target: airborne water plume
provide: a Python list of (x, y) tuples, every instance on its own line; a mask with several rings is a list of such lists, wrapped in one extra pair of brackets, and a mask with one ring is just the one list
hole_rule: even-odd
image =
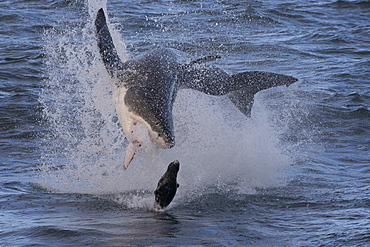
[[(183, 90), (179, 92), (173, 110), (176, 140), (176, 146), (169, 150), (159, 150), (153, 147), (139, 150), (127, 171), (122, 168), (127, 142), (117, 118), (113, 104), (114, 87), (100, 59), (92, 26), (94, 10), (100, 8), (96, 3), (90, 3), (89, 8), (90, 17), (81, 21), (86, 25), (77, 28), (71, 23), (66, 23), (59, 27), (64, 31), (56, 30), (45, 33), (44, 38), (45, 42), (47, 79), (40, 99), (44, 109), (44, 115), (48, 122), (50, 133), (45, 139), (45, 148), (43, 158), (44, 166), (40, 182), (44, 187), (58, 192), (98, 194), (126, 193), (132, 191), (153, 191), (159, 178), (171, 161), (178, 159), (182, 165), (178, 180), (181, 185), (177, 196), (196, 194), (200, 191), (205, 192), (214, 188), (221, 191), (233, 190), (242, 193), (251, 193), (255, 187), (266, 187), (282, 185), (281, 176), (291, 163), (291, 159), (279, 145), (279, 132), (271, 124), (268, 111), (263, 104), (264, 96), (256, 95), (251, 118), (246, 117), (225, 97), (210, 96), (191, 90)], [(124, 42), (114, 25), (109, 24), (120, 54), (124, 61), (128, 53)], [(153, 196), (144, 193), (142, 203), (147, 204), (145, 198)], [(133, 203), (121, 198), (120, 202), (128, 204)], [(288, 90), (284, 87), (274, 90), (279, 91)]]
[[(175, 246), (179, 243), (186, 246), (369, 246), (370, 190), (370, 159), (369, 18), (370, 2), (366, 0), (292, 1), (123, 1), (119, 0), (99, 1), (71, 0), (19, 1), (0, 1), (1, 44), (0, 51), (0, 201), (1, 205), (0, 246)], [(188, 90), (180, 93), (174, 108), (176, 145), (172, 150), (145, 149), (139, 152), (127, 171), (122, 169), (126, 143), (114, 109), (113, 90), (109, 77), (100, 59), (93, 31), (93, 21), (97, 10), (102, 7), (106, 10), (115, 41), (123, 57), (140, 55), (153, 46), (163, 45), (191, 55), (192, 59), (220, 55), (220, 59), (208, 63), (222, 68), (233, 74), (247, 70), (281, 73), (299, 78), (299, 82), (285, 88), (275, 88), (258, 93), (250, 119), (245, 118), (226, 97), (219, 98)], [(154, 190), (169, 163), (177, 159), (182, 164), (177, 178), (180, 185), (173, 201), (164, 213), (153, 212)]]

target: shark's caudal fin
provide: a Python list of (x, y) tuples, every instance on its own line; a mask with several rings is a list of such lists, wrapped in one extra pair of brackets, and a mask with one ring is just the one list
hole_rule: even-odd
[(286, 85), (287, 86), (299, 80), (294, 77), (276, 73), (257, 71), (248, 71), (232, 75), (233, 82), (241, 86), (249, 91), (254, 94), (259, 91), (273, 87)]
[(98, 47), (104, 64), (108, 72), (112, 77), (116, 77), (118, 72), (124, 70), (124, 65), (118, 55), (108, 28), (105, 15), (103, 9), (99, 9), (95, 21), (95, 30)]
[(227, 94), (231, 100), (245, 115), (249, 116), (251, 108), (253, 104), (254, 94), (262, 90), (273, 87), (286, 85), (287, 86), (297, 81), (295, 77), (275, 73), (258, 71), (252, 71), (244, 72), (232, 75), (229, 74), (221, 68), (196, 63), (192, 63), (184, 67), (183, 71), (179, 74), (178, 79), (180, 84), (179, 88), (188, 88), (200, 91), (210, 95), (223, 95)]
[(288, 86), (299, 80), (294, 77), (280, 74), (268, 72), (254, 71), (247, 71), (249, 72), (244, 72), (233, 75), (232, 76), (234, 83), (241, 85), (243, 85), (241, 89), (230, 92), (228, 96), (232, 102), (236, 105), (239, 110), (247, 116), (251, 116), (250, 115), (254, 100), (254, 95), (258, 92), (272, 87), (281, 86)]

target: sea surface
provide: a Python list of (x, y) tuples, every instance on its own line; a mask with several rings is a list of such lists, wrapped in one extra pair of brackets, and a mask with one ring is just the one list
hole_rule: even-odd
[[(281, 246), (370, 246), (370, 1), (341, 0), (308, 1), (298, 0), (276, 1), (202, 1), (180, 0), (171, 1), (77, 0), (2, 0), (0, 6), (0, 246), (124, 246), (128, 245)], [(294, 76), (300, 80), (289, 87), (277, 87), (257, 93), (251, 115), (248, 119), (225, 97), (209, 96), (193, 90), (180, 90), (173, 109), (177, 145), (171, 150), (157, 150), (152, 147), (139, 150), (129, 168), (123, 171), (123, 160), (127, 142), (117, 118), (113, 100), (114, 88), (100, 58), (94, 34), (93, 24), (97, 9), (105, 9), (114, 41), (123, 60), (139, 55), (155, 47), (168, 47), (178, 50), (184, 62), (210, 55), (220, 55), (220, 59), (208, 63), (222, 68), (233, 74), (249, 70), (261, 70)], [(180, 162), (178, 193), (170, 206), (163, 212), (153, 212), (154, 190), (167, 165), (176, 159)]]

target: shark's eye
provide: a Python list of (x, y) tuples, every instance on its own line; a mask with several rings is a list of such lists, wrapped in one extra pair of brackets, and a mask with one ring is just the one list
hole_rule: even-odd
[(161, 137), (162, 136), (159, 132), (158, 135), (158, 137)]

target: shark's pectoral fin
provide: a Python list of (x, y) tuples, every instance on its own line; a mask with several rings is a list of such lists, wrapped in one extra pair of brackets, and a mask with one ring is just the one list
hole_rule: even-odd
[(124, 169), (127, 169), (130, 163), (134, 157), (136, 150), (137, 147), (136, 146), (133, 142), (130, 142), (127, 147), (126, 150), (124, 162)]
[(95, 31), (97, 42), (102, 59), (105, 66), (107, 70), (111, 77), (116, 77), (120, 76), (116, 73), (120, 73), (125, 67), (125, 64), (121, 60), (118, 55), (108, 28), (105, 15), (103, 9), (99, 9), (95, 21)]

